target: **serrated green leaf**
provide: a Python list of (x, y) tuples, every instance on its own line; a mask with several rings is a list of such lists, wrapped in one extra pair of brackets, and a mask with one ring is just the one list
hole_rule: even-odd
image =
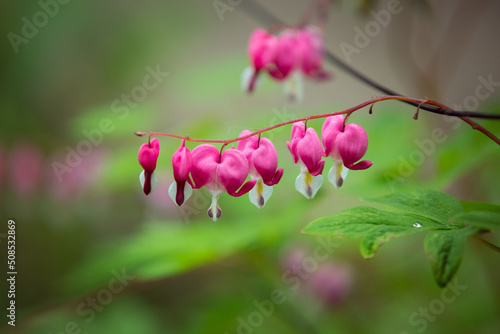
[(425, 249), (431, 264), (434, 277), (437, 283), (441, 287), (445, 287), (451, 280), (457, 271), (461, 263), (467, 236), (476, 234), (479, 230), (469, 227), (461, 229), (447, 230), (435, 230), (428, 233), (425, 240)]
[[(364, 237), (361, 246), (361, 252), (364, 258), (368, 258), (373, 257), (380, 246), (395, 237), (406, 235), (430, 229), (442, 228), (449, 229), (450, 227), (427, 218), (410, 213), (401, 213), (386, 211), (370, 207), (357, 207), (348, 209), (335, 216), (321, 218), (313, 222), (302, 230), (303, 233), (334, 237), (344, 237), (349, 238)], [(421, 224), (421, 227), (414, 226), (415, 223)]]
[(466, 213), (474, 211), (487, 211), (491, 212), (500, 213), (500, 205), (493, 204), (489, 203), (479, 202), (461, 201), (461, 204), (464, 209), (465, 214)]
[(454, 220), (464, 223), (466, 223), (471, 226), (482, 229), (486, 229), (490, 230), (493, 229), (500, 230), (500, 213), (484, 211), (472, 211), (474, 212), (469, 212), (459, 216), (455, 217), (454, 216)]
[(376, 198), (367, 198), (362, 200), (377, 203), (384, 204), (405, 212), (411, 212), (443, 224), (448, 224), (451, 217), (461, 214), (465, 211), (459, 201), (453, 197), (445, 193), (432, 190), (420, 190), (411, 194), (403, 193), (398, 193)]

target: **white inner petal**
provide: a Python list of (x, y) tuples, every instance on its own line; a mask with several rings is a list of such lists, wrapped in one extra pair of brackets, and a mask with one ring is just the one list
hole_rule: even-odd
[(328, 180), (333, 184), (335, 188), (340, 188), (342, 185), (344, 181), (347, 176), (349, 169), (344, 166), (343, 163), (335, 162), (333, 166), (330, 170), (328, 176)]
[(323, 176), (320, 174), (316, 176), (312, 176), (308, 171), (301, 171), (301, 172), (296, 179), (295, 186), (298, 191), (304, 196), (309, 199), (314, 198), (316, 194), (322, 185), (323, 183)]
[[(169, 186), (168, 193), (170, 197), (177, 206), (176, 198), (177, 194), (177, 185), (175, 181)], [(187, 182), (186, 181), (184, 188), (184, 202), (186, 202), (192, 194), (192, 189), (191, 185)]]
[[(151, 193), (156, 187), (158, 182), (156, 176), (153, 171), (151, 178)], [(141, 187), (144, 188), (145, 178), (145, 171), (143, 170), (140, 175), (139, 180), (140, 178)]]
[(177, 186), (175, 180), (169, 187), (168, 192), (169, 196), (173, 201), (177, 206), (176, 200)]
[(156, 188), (157, 184), (158, 183), (157, 178), (154, 172), (153, 171), (151, 178), (151, 192)]
[(187, 181), (184, 188), (184, 202), (185, 202), (189, 199), (192, 194), (192, 188), (191, 186)]
[(140, 179), (141, 188), (144, 188), (145, 178), (145, 171), (143, 170), (140, 175), (139, 179)]
[(287, 97), (291, 101), (296, 102), (300, 102), (303, 100), (304, 92), (303, 79), (302, 74), (298, 71), (293, 71), (288, 79), (284, 83), (284, 91)]
[(247, 91), (250, 83), (250, 81), (254, 72), (254, 71), (253, 67), (246, 67), (241, 74), (241, 87), (242, 91)]
[[(246, 92), (249, 90), (249, 86), (252, 78), (254, 74), (255, 70), (253, 67), (250, 66), (245, 68), (241, 74), (241, 87), (242, 91)], [(262, 75), (259, 75), (256, 79), (255, 83), (254, 84), (254, 90), (261, 86), (262, 80)]]
[(259, 208), (262, 208), (271, 196), (273, 192), (273, 188), (272, 186), (268, 186), (262, 182), (262, 179), (259, 179), (256, 183), (254, 187), (250, 190), (249, 195), (250, 202)]

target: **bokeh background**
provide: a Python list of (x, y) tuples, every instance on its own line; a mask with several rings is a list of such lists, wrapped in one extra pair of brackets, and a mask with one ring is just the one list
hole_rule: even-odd
[[(170, 158), (180, 141), (162, 137), (157, 173), (160, 183), (151, 196), (143, 196), (138, 178), (141, 171), (136, 154), (144, 139), (132, 135), (136, 131), (158, 131), (209, 139), (234, 138), (241, 132), (308, 115), (341, 110), (382, 94), (326, 62), (325, 67), (335, 75), (333, 80), (323, 83), (306, 82), (303, 103), (291, 103), (285, 99), (280, 85), (266, 78), (252, 97), (240, 91), (240, 73), (249, 64), (246, 49), (249, 34), (257, 27), (268, 26), (246, 9), (250, 0), (236, 1), (67, 1), (8, 1), (1, 4), (0, 138), (1, 260), (6, 261), (7, 219), (16, 221), (17, 252), (16, 327), (7, 326), (5, 318), (0, 327), (2, 333), (441, 333), (498, 333), (500, 329), (500, 273), (497, 255), (471, 239), (457, 277), (459, 289), (453, 302), (442, 303), (442, 290), (435, 284), (423, 248), (423, 234), (392, 240), (372, 260), (363, 260), (359, 252), (359, 240), (322, 240), (299, 233), (310, 221), (363, 203), (359, 198), (420, 189), (442, 190), (460, 199), (500, 204), (499, 147), (484, 135), (459, 122), (421, 111), (419, 121), (412, 120), (414, 108), (393, 101), (376, 105), (372, 116), (366, 110), (355, 113), (351, 120), (366, 128), (370, 142), (366, 158), (375, 162), (368, 171), (352, 171), (339, 191), (326, 182), (314, 200), (305, 200), (293, 187), (299, 168), (293, 164), (286, 147), (290, 126), (267, 134), (275, 143), (285, 175), (264, 209), (258, 211), (245, 196), (239, 198), (221, 197), (223, 217), (215, 224), (206, 215), (210, 197), (205, 190), (197, 191), (181, 210), (174, 206), (167, 193), (172, 177)], [(484, 87), (484, 79), (500, 82), (498, 1), (475, 1), (401, 0), (402, 11), (349, 60), (342, 52), (341, 43), (355, 44), (356, 30), (375, 20), (370, 11), (387, 9), (388, 1), (338, 1), (330, 8), (325, 40), (328, 49), (368, 76), (402, 94), (418, 98), (429, 97), (456, 108), (500, 113), (500, 86), (493, 84)], [(280, 19), (292, 25), (299, 21), (308, 1), (283, 1), (259, 2)], [(423, 148), (419, 143), (430, 142), (434, 129), (442, 129), (447, 139)], [(156, 87), (145, 89), (144, 79), (153, 71), (160, 72)], [(334, 244), (328, 257), (319, 259), (316, 250), (326, 243)], [(301, 278), (295, 269), (306, 262), (318, 265)], [(498, 136), (500, 122), (479, 121)], [(265, 304), (277, 290), (283, 303)], [(7, 306), (7, 286), (2, 278), (2, 305)], [(24, 26), (35, 20), (41, 24), (33, 30)], [(45, 23), (39, 11), (52, 11)], [(500, 243), (498, 235), (488, 235), (489, 241)], [(321, 120), (307, 123), (321, 130)], [(141, 98), (126, 101), (133, 91)], [(30, 35), (21, 41), (11, 36)], [(86, 153), (75, 157), (75, 149)]]

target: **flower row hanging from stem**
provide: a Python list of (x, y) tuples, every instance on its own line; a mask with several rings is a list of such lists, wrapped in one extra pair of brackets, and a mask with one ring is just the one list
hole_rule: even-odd
[[(287, 144), (293, 158), (293, 162), (300, 164), (300, 172), (295, 183), (296, 189), (308, 199), (312, 199), (323, 184), (324, 157), (332, 157), (334, 164), (328, 175), (329, 181), (337, 188), (341, 187), (350, 169), (361, 170), (369, 168), (373, 163), (367, 160), (359, 161), (368, 149), (368, 137), (365, 131), (360, 125), (346, 122), (353, 112), (370, 105), (370, 114), (375, 103), (387, 100), (397, 100), (418, 103), (417, 111), (413, 117), (418, 120), (420, 106), (424, 104), (436, 106), (445, 109), (450, 109), (435, 101), (417, 99), (399, 96), (382, 96), (342, 111), (309, 116), (284, 122), (254, 131), (245, 130), (237, 138), (226, 140), (212, 140), (198, 139), (166, 133), (152, 132), (136, 132), (138, 136), (148, 136), (148, 142), (140, 146), (138, 160), (144, 170), (140, 175), (140, 181), (144, 192), (147, 196), (155, 188), (157, 181), (154, 172), (160, 149), (159, 140), (152, 136), (165, 136), (181, 139), (181, 144), (172, 157), (172, 162), (175, 181), (169, 186), (169, 195), (179, 207), (191, 196), (193, 189), (206, 188), (212, 195), (212, 202), (207, 212), (209, 216), (214, 222), (223, 215), (218, 203), (219, 196), (226, 192), (230, 195), (236, 197), (249, 193), (250, 201), (259, 208), (263, 207), (273, 193), (273, 187), (280, 181), (284, 168), (278, 168), (278, 157), (275, 147), (269, 139), (261, 137), (262, 133), (293, 123), (291, 139)], [(462, 120), (500, 144), (500, 140), (485, 128), (468, 118), (459, 116)], [(307, 128), (307, 120), (326, 118), (322, 128), (321, 139), (313, 128)], [(202, 143), (191, 151), (185, 145), (186, 141)], [(238, 147), (224, 150), (227, 144), (238, 142)], [(214, 143), (223, 144), (220, 150), (213, 146)], [(251, 180), (246, 181), (249, 175)]]

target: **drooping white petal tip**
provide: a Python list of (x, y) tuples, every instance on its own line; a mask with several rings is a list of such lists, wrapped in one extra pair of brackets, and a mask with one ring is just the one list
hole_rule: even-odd
[(328, 176), (328, 180), (332, 183), (335, 188), (340, 188), (343, 184), (344, 181), (348, 174), (349, 169), (344, 166), (343, 163), (339, 163), (335, 162), (333, 166), (330, 170)]
[(249, 196), (250, 202), (259, 208), (263, 208), (265, 204), (269, 199), (271, 196), (273, 192), (273, 188), (272, 186), (268, 186), (264, 184), (262, 180), (258, 180), (255, 185), (249, 193)]
[[(254, 75), (255, 70), (253, 67), (249, 66), (244, 69), (241, 74), (241, 88), (243, 92), (248, 92), (251, 81)], [(258, 75), (254, 80), (255, 80), (254, 85), (254, 89), (260, 87), (260, 86), (262, 82), (262, 75)]]
[[(177, 206), (179, 206), (176, 199), (177, 197), (177, 184), (175, 180), (169, 187), (168, 192), (168, 193), (170, 197)], [(183, 203), (187, 201), (190, 197), (192, 194), (192, 188), (191, 186), (187, 181), (184, 186), (184, 192)]]
[(217, 195), (213, 195), (212, 198), (212, 202), (207, 212), (208, 216), (215, 222), (221, 217), (222, 213), (222, 211), (219, 206), (218, 203), (219, 196)]
[[(153, 171), (151, 178), (151, 189), (150, 194), (156, 188), (158, 181), (157, 183), (157, 178)], [(142, 188), (144, 188), (145, 180), (145, 171), (143, 170), (140, 175), (139, 177), (140, 183)]]
[(286, 81), (285, 81), (283, 86), (285, 94), (290, 101), (295, 102), (302, 102), (304, 95), (304, 88), (302, 75), (298, 71), (294, 71)]
[(301, 172), (296, 179), (295, 186), (298, 191), (304, 196), (308, 199), (314, 198), (316, 194), (322, 185), (323, 183), (323, 176), (320, 174), (316, 176), (312, 176), (308, 171), (301, 171)]

